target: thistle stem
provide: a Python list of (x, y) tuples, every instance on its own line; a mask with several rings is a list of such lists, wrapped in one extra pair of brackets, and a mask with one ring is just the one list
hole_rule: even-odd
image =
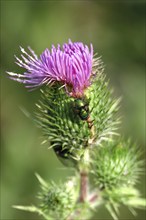
[(98, 196), (97, 194), (93, 194), (89, 201), (91, 203), (95, 202), (97, 200)]
[(79, 202), (85, 202), (87, 197), (88, 191), (88, 176), (86, 172), (85, 171), (81, 171), (80, 174), (80, 193)]
[[(82, 170), (81, 172), (80, 170), (80, 193), (78, 203), (83, 203), (87, 200), (88, 190), (88, 176), (87, 172)], [(74, 220), (78, 217), (76, 216), (80, 216), (81, 210), (78, 210), (78, 209), (73, 213), (74, 214), (70, 216), (66, 219), (69, 220)]]

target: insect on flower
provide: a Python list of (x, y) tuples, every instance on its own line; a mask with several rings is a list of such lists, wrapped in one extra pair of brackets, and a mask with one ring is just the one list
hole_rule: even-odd
[(89, 116), (89, 103), (87, 99), (83, 98), (77, 98), (79, 99), (75, 99), (73, 103), (74, 111), (75, 112), (77, 113), (82, 120), (87, 120)]
[(85, 97), (81, 97), (83, 98), (78, 98), (74, 100), (73, 105), (74, 112), (79, 116), (81, 120), (87, 121), (88, 125), (88, 126), (90, 129), (93, 125), (93, 119), (92, 121), (90, 117), (89, 104), (89, 100)]
[(72, 42), (70, 39), (69, 42), (62, 45), (62, 47), (58, 44), (56, 48), (53, 44), (51, 50), (47, 49), (41, 54), (39, 58), (31, 48), (28, 48), (31, 54), (29, 54), (21, 47), (20, 47), (22, 54), (20, 59), (16, 56), (16, 64), (25, 69), (25, 71), (23, 74), (19, 74), (11, 72), (7, 72), (10, 78), (20, 83), (24, 83), (27, 88), (33, 89), (42, 86), (43, 84), (50, 85), (50, 86), (55, 83), (60, 83), (60, 87), (65, 87), (66, 93), (70, 96), (76, 98), (80, 98), (84, 95), (84, 90), (91, 84), (91, 80), (93, 63), (93, 48), (91, 43), (89, 50), (88, 46), (80, 42)]
[(62, 149), (62, 146), (60, 145), (56, 145), (58, 146), (53, 147), (53, 149), (56, 154), (58, 158), (64, 165), (71, 166), (75, 165), (75, 160), (72, 158), (74, 157), (73, 153), (71, 153), (69, 149)]

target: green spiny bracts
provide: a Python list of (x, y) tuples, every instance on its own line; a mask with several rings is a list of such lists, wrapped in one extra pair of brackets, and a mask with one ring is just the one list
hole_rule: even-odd
[(67, 220), (74, 210), (75, 209), (78, 197), (79, 189), (79, 179), (75, 177), (69, 178), (66, 182), (57, 184), (53, 182), (47, 183), (40, 175), (36, 174), (36, 176), (40, 184), (41, 189), (37, 196), (39, 200), (39, 202), (37, 206), (33, 205), (29, 206), (12, 206), (15, 208), (26, 211), (38, 213), (41, 216), (45, 218), (43, 219), (50, 220)]
[(37, 115), (39, 125), (43, 128), (45, 136), (50, 143), (50, 147), (52, 147), (62, 162), (68, 165), (68, 158), (72, 162), (76, 164), (76, 162), (81, 160), (84, 154), (85, 149), (90, 146), (99, 144), (103, 140), (111, 138), (115, 131), (119, 122), (119, 119), (116, 119), (116, 115), (118, 108), (119, 100), (112, 100), (111, 93), (108, 88), (108, 83), (105, 82), (105, 76), (98, 74), (89, 88), (86, 91), (85, 95), (81, 98), (77, 99), (71, 97), (66, 94), (65, 90), (56, 85), (46, 89), (42, 94), (42, 100), (37, 106), (39, 107), (39, 111)]
[(91, 120), (93, 120), (94, 131), (93, 144), (100, 144), (102, 140), (108, 140), (113, 137), (112, 136), (116, 134), (117, 135), (116, 131), (120, 122), (119, 118), (117, 116), (117, 111), (118, 113), (120, 99), (114, 100), (112, 97), (112, 92), (108, 87), (108, 82), (105, 81), (105, 77), (103, 74), (99, 74), (94, 80), (92, 84), (88, 89), (86, 93), (87, 98), (90, 99), (90, 103), (89, 107), (90, 115)]
[(124, 205), (127, 206), (134, 216), (135, 215), (137, 214), (135, 210), (135, 208), (144, 209), (146, 208), (146, 200), (145, 198), (141, 198), (141, 196), (138, 190), (132, 186), (128, 186), (128, 185), (126, 186), (121, 186), (118, 188), (114, 188), (110, 190), (107, 190), (103, 191), (102, 196), (104, 200), (105, 206), (113, 218), (114, 220), (118, 220), (119, 213), (119, 209), (120, 205)]
[(95, 184), (101, 189), (110, 189), (119, 187), (127, 185), (133, 185), (138, 181), (139, 175), (142, 171), (142, 168), (143, 162), (140, 158), (141, 154), (140, 152), (135, 145), (132, 145), (130, 141), (124, 142), (121, 140), (113, 141), (106, 143), (106, 145), (98, 148), (94, 153), (94, 157), (92, 165)]
[(86, 122), (81, 120), (77, 114), (75, 114), (73, 106), (74, 98), (69, 97), (65, 92), (64, 89), (60, 89), (59, 87), (48, 88), (45, 92), (42, 92), (42, 102), (41, 100), (38, 106), (39, 110), (37, 114), (37, 120), (39, 124), (44, 130), (44, 134), (50, 143), (50, 147), (54, 149), (57, 155), (65, 161), (69, 158), (74, 162), (80, 160), (85, 150), (88, 145), (88, 140), (90, 137), (90, 131)]
[(39, 197), (41, 204), (40, 203), (40, 208), (44, 214), (49, 215), (54, 219), (67, 219), (67, 218), (73, 210), (75, 205), (75, 203), (76, 201), (71, 189), (70, 190), (66, 184), (66, 188), (64, 185), (65, 184), (60, 184), (50, 183), (45, 189), (43, 186), (43, 190), (40, 192), (38, 197)]

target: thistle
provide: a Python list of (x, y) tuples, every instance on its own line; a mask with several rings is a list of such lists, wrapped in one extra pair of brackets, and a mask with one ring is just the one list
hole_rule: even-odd
[[(93, 47), (91, 43), (90, 48), (79, 41), (73, 43), (70, 39), (69, 42), (57, 47), (52, 46), (51, 50), (47, 49), (38, 58), (34, 51), (28, 47), (30, 55), (20, 46), (22, 54), (20, 59), (16, 56), (16, 64), (25, 69), (24, 75), (11, 72), (7, 72), (10, 78), (20, 83), (25, 84), (26, 88), (32, 89), (47, 85), (41, 89), (41, 99), (37, 104), (37, 109), (35, 113), (35, 119), (36, 123), (42, 130), (45, 140), (48, 144), (49, 148), (52, 148), (62, 163), (66, 166), (73, 166), (75, 170), (74, 177), (62, 184), (46, 183), (38, 174), (37, 177), (41, 185), (41, 191), (39, 194), (40, 204), (37, 206), (28, 206), (30, 207), (15, 206), (16, 208), (28, 211), (36, 212), (41, 215), (46, 219), (56, 219), (60, 218), (65, 220), (78, 219), (91, 219), (94, 208), (98, 208), (101, 205), (105, 205), (114, 219), (118, 219), (118, 208), (121, 203), (131, 208), (143, 208), (145, 205), (145, 200), (141, 198), (138, 191), (135, 187), (141, 173), (143, 164), (140, 158), (140, 150), (137, 150), (136, 146), (120, 137), (119, 130), (120, 119), (118, 111), (120, 99), (113, 98), (112, 92), (106, 79), (103, 66), (101, 59), (93, 55)], [(94, 180), (90, 181), (89, 175)]]
[(31, 54), (30, 56), (22, 47), (20, 47), (22, 54), (22, 60), (16, 57), (16, 64), (27, 70), (24, 74), (19, 74), (8, 72), (12, 79), (24, 84), (26, 84), (26, 88), (33, 88), (38, 87), (44, 84), (50, 85), (58, 82), (65, 87), (66, 91), (70, 96), (75, 97), (79, 97), (83, 95), (84, 91), (90, 84), (90, 78), (92, 74), (93, 56), (93, 48), (91, 43), (90, 49), (82, 43), (72, 43), (70, 39), (68, 44), (64, 44), (61, 49), (59, 43), (56, 49), (53, 45), (51, 50), (47, 49), (41, 54), (39, 59), (31, 48), (28, 48)]

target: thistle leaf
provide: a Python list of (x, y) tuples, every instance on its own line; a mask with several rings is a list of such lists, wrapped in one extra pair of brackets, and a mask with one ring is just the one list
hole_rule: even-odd
[(46, 180), (42, 179), (42, 177), (37, 173), (35, 173), (35, 177), (36, 176), (38, 180), (41, 185), (41, 187), (46, 188), (44, 189), (48, 189), (48, 184), (44, 181)]
[(113, 218), (114, 220), (118, 220), (118, 218), (114, 210), (111, 205), (112, 204), (107, 203), (106, 206), (107, 209)]
[(103, 191), (103, 196), (105, 200), (105, 206), (108, 210), (114, 219), (119, 216), (119, 206), (122, 204), (128, 207), (130, 211), (131, 211), (133, 215), (136, 215), (136, 211), (133, 209), (137, 208), (144, 209), (146, 208), (146, 199), (140, 197), (140, 195), (139, 191), (132, 186), (122, 186), (124, 187), (114, 188), (110, 190), (107, 190)]
[(11, 206), (14, 208), (25, 211), (32, 212), (39, 214), (39, 215), (44, 217), (44, 219), (48, 220), (52, 220), (54, 219), (47, 214), (47, 216), (42, 210), (37, 207), (33, 205), (29, 206), (25, 206), (13, 205), (15, 206)]

